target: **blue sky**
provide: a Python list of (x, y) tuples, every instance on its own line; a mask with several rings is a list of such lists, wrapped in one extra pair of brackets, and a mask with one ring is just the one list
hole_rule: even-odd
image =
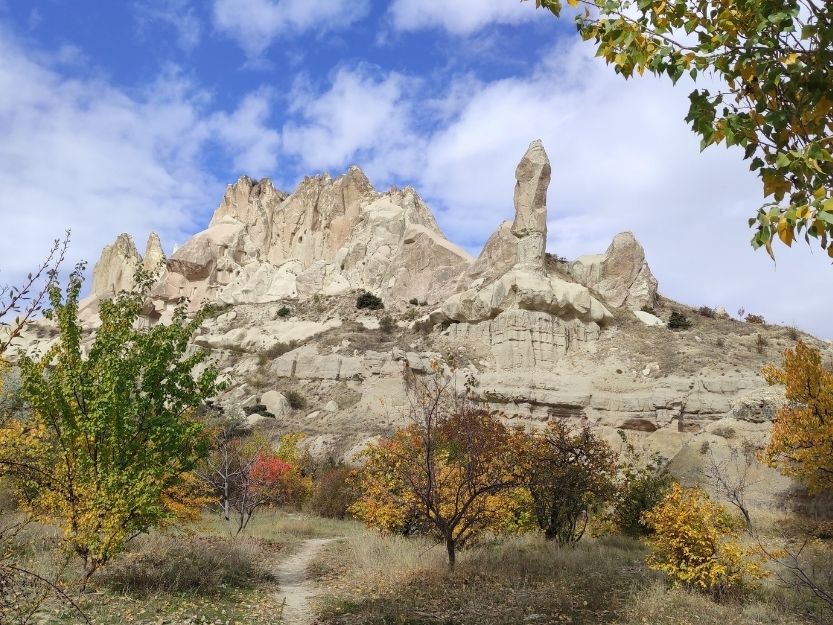
[(206, 225), (226, 186), (240, 175), (268, 176), (288, 191), (304, 176), (328, 170), (335, 176), (354, 163), (360, 165), (379, 189), (411, 183), (428, 201), (449, 238), (475, 253), (502, 219), (512, 218), (513, 167), (531, 139), (543, 138), (554, 167), (550, 197), (549, 250), (568, 257), (604, 251), (615, 233), (631, 229), (642, 242), (663, 294), (685, 302), (760, 312), (773, 321), (795, 324), (824, 336), (833, 336), (829, 321), (833, 269), (819, 252), (780, 249), (777, 265), (749, 248), (746, 219), (761, 202), (759, 185), (735, 152), (716, 148), (700, 155), (697, 140), (683, 122), (691, 83), (672, 86), (653, 77), (625, 82), (593, 56), (593, 47), (578, 40), (568, 19), (558, 21), (518, 0), (126, 0), (117, 3), (81, 0), (0, 0), (0, 218), (0, 282), (13, 280), (35, 265), (50, 241), (67, 227), (73, 230), (73, 257), (96, 261), (100, 247), (124, 231), (134, 235), (140, 247), (151, 229), (159, 232), (168, 251)]

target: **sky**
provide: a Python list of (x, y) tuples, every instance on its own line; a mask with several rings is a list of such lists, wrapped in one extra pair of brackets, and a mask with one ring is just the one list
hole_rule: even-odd
[(791, 249), (777, 247), (777, 263), (750, 247), (747, 220), (762, 202), (761, 186), (736, 151), (719, 147), (700, 152), (698, 140), (684, 120), (692, 84), (646, 77), (625, 81), (595, 56), (592, 45), (578, 40), (569, 14), (560, 20), (517, 0), (251, 0), (0, 0), (0, 283), (18, 282), (44, 256), (51, 240), (72, 229), (71, 260), (96, 261), (102, 247), (122, 232), (132, 233), (141, 251), (149, 232), (158, 231), (168, 252), (206, 226), (226, 187), (241, 175), (271, 178), (278, 187), (291, 191), (304, 176), (327, 171), (335, 177), (356, 163), (380, 190), (412, 184), (430, 205), (447, 237), (475, 255), (502, 220), (513, 218), (514, 168), (531, 140), (542, 138), (554, 169), (549, 195), (548, 251), (569, 258), (604, 251), (616, 233), (630, 229), (640, 239), (663, 295), (690, 305), (724, 306), (731, 314), (740, 308), (832, 339), (833, 268), (823, 251), (800, 244)]

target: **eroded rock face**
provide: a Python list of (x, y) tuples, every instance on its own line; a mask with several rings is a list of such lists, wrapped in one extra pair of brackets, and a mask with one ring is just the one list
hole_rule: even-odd
[(127, 234), (120, 234), (112, 244), (107, 246), (103, 249), (100, 257), (93, 270), (92, 279), (92, 294), (99, 299), (110, 298), (124, 290), (129, 290), (133, 287), (136, 268), (142, 261), (131, 236)]
[(636, 311), (646, 306), (651, 308), (655, 305), (658, 283), (646, 261), (644, 249), (631, 232), (624, 232), (615, 236), (605, 254), (581, 257), (570, 266), (571, 273), (579, 282), (592, 289), (607, 303), (614, 307), (626, 307)]
[(228, 189), (208, 228), (188, 241), (172, 255), (167, 264), (167, 274), (153, 295), (160, 301), (172, 302), (188, 296), (194, 306), (205, 300), (232, 304), (267, 303), (283, 298), (306, 297), (317, 294), (336, 295), (363, 288), (387, 299), (407, 300), (414, 297), (436, 304), (455, 290), (458, 279), (471, 263), (471, 256), (445, 239), (430, 211), (413, 189), (377, 193), (360, 169), (354, 167), (337, 179), (324, 175), (305, 179), (291, 196), (275, 189), (267, 179), (256, 182), (244, 176)]
[[(551, 172), (549, 161), (541, 141), (534, 141), (523, 156), (516, 171), (515, 203), (516, 217), (510, 229), (504, 223), (490, 241), (469, 273), (478, 276), (471, 288), (453, 295), (443, 303), (442, 312), (447, 319), (459, 323), (450, 330), (456, 335), (474, 338), (491, 347), (499, 368), (531, 368), (553, 363), (580, 342), (591, 341), (598, 338), (600, 326), (611, 320), (612, 316), (602, 303), (592, 295), (586, 286), (548, 274), (545, 270), (545, 248), (547, 221), (546, 194)], [(498, 267), (514, 263), (493, 279), (495, 268), (488, 266), (491, 259), (498, 261)], [(520, 329), (524, 322), (533, 323), (540, 331), (528, 330), (525, 337)], [(514, 238), (514, 251), (509, 237)]]
[(514, 193), (515, 219), (510, 230), (519, 239), (517, 261), (520, 265), (543, 269), (545, 254), (547, 227), (547, 216), (546, 197), (551, 177), (551, 167), (548, 157), (541, 141), (537, 140), (531, 143), (516, 169), (516, 184)]
[(145, 270), (150, 271), (156, 271), (160, 269), (164, 266), (166, 259), (162, 246), (161, 241), (157, 233), (152, 232), (149, 236), (146, 246), (143, 262)]

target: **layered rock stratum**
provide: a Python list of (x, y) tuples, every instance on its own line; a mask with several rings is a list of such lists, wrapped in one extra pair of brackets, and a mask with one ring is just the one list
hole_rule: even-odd
[[(211, 353), (230, 385), (219, 401), (227, 412), (275, 435), (292, 430), (305, 431), (314, 454), (349, 459), (368, 441), (402, 424), (405, 401), (401, 370), (427, 371), (432, 361), (454, 364), (458, 375), (475, 374), (482, 399), (512, 422), (535, 428), (558, 416), (587, 421), (615, 445), (623, 431), (637, 448), (667, 456), (678, 473), (696, 481), (707, 452), (722, 454), (744, 442), (761, 445), (783, 395), (765, 385), (759, 369), (795, 341), (795, 330), (771, 326), (755, 326), (721, 316), (698, 317), (693, 309), (660, 297), (643, 248), (629, 231), (616, 235), (606, 252), (569, 261), (546, 251), (548, 221), (557, 223), (546, 207), (552, 167), (541, 141), (534, 141), (516, 169), (515, 221), (500, 223), (476, 259), (448, 240), (415, 189), (379, 192), (356, 166), (334, 179), (325, 174), (304, 179), (292, 194), (279, 190), (269, 181), (242, 177), (227, 189), (208, 226), (166, 257), (158, 236), (151, 235), (142, 258), (130, 236), (123, 234), (105, 248), (93, 272), (92, 289), (82, 309), (92, 330), (99, 301), (131, 287), (138, 264), (159, 274), (146, 310), (149, 323), (164, 322), (182, 297), (195, 309), (205, 302), (217, 305), (217, 313), (204, 323), (193, 344)], [(771, 470), (756, 466), (768, 488), (760, 496), (769, 500), (788, 491), (791, 485)], [(27, 334), (21, 348), (46, 347), (55, 334), (43, 321)], [(673, 333), (663, 324), (673, 310), (683, 311), (696, 321), (691, 329)], [(356, 310), (356, 297), (363, 290), (382, 298), (384, 311)], [(831, 354), (830, 345), (803, 334), (802, 338)], [(290, 392), (303, 399), (292, 408), (286, 398)]]

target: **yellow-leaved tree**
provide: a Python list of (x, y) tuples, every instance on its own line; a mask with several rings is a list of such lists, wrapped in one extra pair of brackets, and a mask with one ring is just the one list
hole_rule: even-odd
[(644, 513), (643, 521), (653, 533), (647, 540), (651, 550), (647, 562), (649, 567), (667, 574), (675, 585), (683, 586), (709, 593), (718, 599), (747, 589), (766, 575), (759, 557), (739, 541), (738, 536), (742, 524), (731, 516), (722, 506), (710, 500), (703, 490), (695, 488), (685, 488), (675, 482), (658, 506)]
[(189, 350), (189, 340), (205, 314), (186, 320), (184, 304), (178, 309), (170, 323), (147, 328), (137, 323), (154, 277), (139, 269), (136, 288), (100, 305), (101, 324), (88, 348), (81, 345), (84, 338), (78, 317), (83, 265), (71, 274), (65, 296), (54, 283), (48, 289), (51, 306), (48, 316), (56, 322), (59, 333), (57, 343), (40, 358), (20, 357), (21, 393), (31, 408), (31, 416), (10, 420), (0, 428), (0, 470), (12, 480), (22, 504), (32, 517), (57, 524), (62, 530), (65, 546), (80, 557), (84, 566), (82, 588), (97, 569), (110, 560), (131, 536), (169, 522), (193, 508), (201, 499), (192, 495), (197, 482), (191, 474), (207, 449), (193, 410), (217, 393), (216, 371), (209, 366), (197, 377), (194, 370), (204, 362), (205, 354)]
[(780, 468), (783, 473), (801, 481), (814, 493), (833, 489), (833, 371), (823, 365), (820, 351), (800, 341), (794, 348), (785, 351), (782, 368), (768, 366), (764, 368), (764, 375), (769, 384), (781, 384), (785, 386), (787, 403), (777, 413), (770, 441), (762, 453), (762, 460), (771, 466)]
[(405, 376), (410, 401), (409, 424), (363, 451), (364, 467), (360, 474), (361, 498), (349, 508), (354, 515), (369, 525), (385, 531), (402, 533), (425, 532), (434, 535), (445, 543), (450, 569), (455, 563), (457, 550), (486, 531), (497, 533), (514, 532), (533, 527), (530, 493), (523, 487), (526, 471), (523, 460), (529, 441), (523, 432), (508, 428), (472, 400), (471, 392), (457, 393), (451, 376), (445, 376), (435, 362), (433, 374), (421, 377), (407, 368)]

